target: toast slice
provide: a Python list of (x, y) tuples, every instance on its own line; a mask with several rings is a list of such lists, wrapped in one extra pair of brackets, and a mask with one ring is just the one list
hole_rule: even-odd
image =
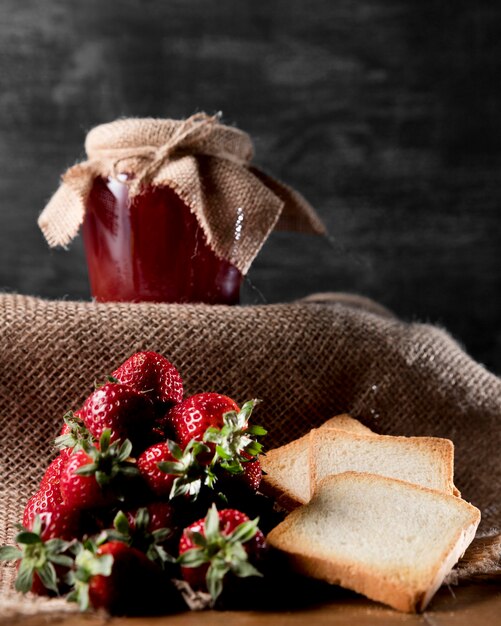
[(403, 437), (380, 435), (364, 435), (333, 429), (315, 429), (310, 432), (310, 453), (309, 457), (310, 475), (310, 497), (322, 479), (329, 475), (350, 471), (365, 472), (403, 480), (450, 494), (454, 494), (453, 475), (453, 462), (454, 448), (451, 440), (431, 437)]
[[(291, 510), (307, 502), (310, 497), (309, 448), (309, 438), (308, 434), (278, 448), (272, 449), (260, 458), (261, 464), (264, 471), (261, 487), (262, 491), (275, 499), (278, 504), (287, 510)], [(341, 428), (348, 431), (364, 434), (372, 434), (371, 430), (360, 422), (347, 414), (340, 414), (326, 421), (320, 428)]]
[(318, 486), (310, 502), (294, 511), (268, 534), (267, 541), (271, 546), (285, 553), (292, 567), (296, 572), (348, 588), (404, 612), (418, 612), (423, 610), (473, 539), (480, 520), (480, 511), (459, 498), (403, 481), (365, 473), (348, 472), (326, 477)]

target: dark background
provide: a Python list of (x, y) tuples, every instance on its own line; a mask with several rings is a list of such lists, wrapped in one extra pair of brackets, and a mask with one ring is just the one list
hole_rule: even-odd
[(81, 238), (66, 251), (50, 251), (35, 222), (65, 168), (83, 157), (84, 134), (94, 125), (123, 116), (185, 117), (196, 111), (223, 112), (223, 120), (249, 132), (255, 140), (257, 164), (302, 192), (315, 206), (332, 234), (330, 240), (295, 234), (274, 234), (256, 260), (244, 289), (244, 302), (272, 302), (292, 299), (320, 290), (357, 292), (375, 299), (408, 320), (427, 321), (446, 327), (478, 361), (501, 374), (501, 292), (499, 210), (501, 198), (501, 98), (499, 91), (501, 56), (501, 10), (495, 4), (456, 0), (239, 0), (2, 0), (0, 7), (0, 290), (57, 298), (89, 298)]

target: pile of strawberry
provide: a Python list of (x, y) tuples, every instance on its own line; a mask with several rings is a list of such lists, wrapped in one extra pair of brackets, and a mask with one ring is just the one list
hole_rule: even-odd
[(48, 595), (64, 595), (85, 610), (90, 607), (103, 608), (112, 614), (168, 613), (185, 607), (179, 590), (188, 584), (192, 590), (209, 593), (214, 605), (227, 581), (261, 575), (257, 568), (265, 553), (265, 543), (257, 518), (252, 520), (231, 502), (252, 502), (261, 480), (258, 437), (267, 433), (263, 428), (248, 424), (256, 401), (248, 401), (240, 408), (231, 398), (215, 393), (202, 393), (183, 399), (183, 382), (176, 368), (163, 356), (154, 352), (137, 352), (114, 371), (104, 384), (97, 386), (78, 411), (65, 414), (61, 434), (55, 439), (59, 454), (48, 467), (35, 494), (28, 501), (14, 546), (0, 547), (0, 559), (18, 561), (17, 591)]

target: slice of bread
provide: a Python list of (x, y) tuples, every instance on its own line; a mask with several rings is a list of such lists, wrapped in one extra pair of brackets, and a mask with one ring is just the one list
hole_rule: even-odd
[[(261, 490), (275, 499), (278, 504), (287, 510), (291, 510), (307, 502), (310, 496), (309, 447), (309, 438), (308, 434), (283, 446), (270, 450), (264, 456), (260, 457), (261, 464), (265, 474), (262, 479)], [(341, 428), (348, 431), (371, 435), (372, 431), (357, 420), (346, 414), (340, 414), (326, 421), (320, 428)]]
[(402, 611), (410, 612), (423, 610), (473, 539), (480, 520), (480, 512), (475, 507), (456, 497), (399, 480), (365, 473), (348, 472), (325, 478), (319, 485), (311, 501), (289, 514), (287, 518), (269, 533), (267, 540), (270, 545), (286, 554), (291, 566), (296, 572), (348, 588)]
[(450, 494), (454, 493), (453, 476), (453, 445), (450, 440), (430, 437), (402, 437), (379, 435), (366, 435), (333, 429), (315, 429), (310, 432), (310, 496), (322, 479), (330, 475), (349, 471), (366, 472), (403, 480)]

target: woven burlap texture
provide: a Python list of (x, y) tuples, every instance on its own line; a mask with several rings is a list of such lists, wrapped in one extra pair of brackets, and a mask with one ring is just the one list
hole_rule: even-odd
[(85, 144), (88, 160), (71, 167), (63, 176), (61, 185), (40, 215), (38, 222), (49, 244), (67, 246), (76, 235), (85, 218), (86, 202), (96, 176), (115, 178), (121, 174), (128, 174), (129, 197), (134, 199), (144, 185), (169, 186), (177, 193), (194, 214), (206, 236), (208, 244), (216, 254), (230, 262), (245, 274), (273, 228), (325, 234), (325, 229), (314, 210), (300, 194), (252, 166), (253, 145), (249, 135), (240, 130), (220, 123), (219, 117), (198, 113), (182, 121), (150, 118), (123, 119), (96, 127), (89, 132)]
[[(378, 307), (353, 298), (333, 297), (329, 303), (312, 300), (288, 304), (239, 307), (154, 304), (103, 304), (45, 300), (15, 295), (0, 295), (0, 460), (1, 481), (0, 544), (11, 542), (26, 500), (33, 493), (54, 452), (51, 443), (60, 429), (64, 412), (77, 407), (92, 390), (93, 380), (101, 380), (133, 352), (146, 349), (160, 352), (173, 361), (184, 378), (186, 394), (213, 390), (233, 396), (238, 402), (257, 397), (263, 401), (256, 409), (256, 421), (268, 427), (268, 448), (292, 440), (336, 413), (349, 412), (379, 432), (400, 435), (431, 435), (451, 438), (455, 444), (455, 482), (465, 499), (481, 508), (483, 532), (501, 526), (501, 511), (499, 503), (501, 428), (501, 380), (468, 357), (446, 332), (429, 325), (403, 323)], [(14, 571), (3, 567), (0, 597), (9, 596)]]

